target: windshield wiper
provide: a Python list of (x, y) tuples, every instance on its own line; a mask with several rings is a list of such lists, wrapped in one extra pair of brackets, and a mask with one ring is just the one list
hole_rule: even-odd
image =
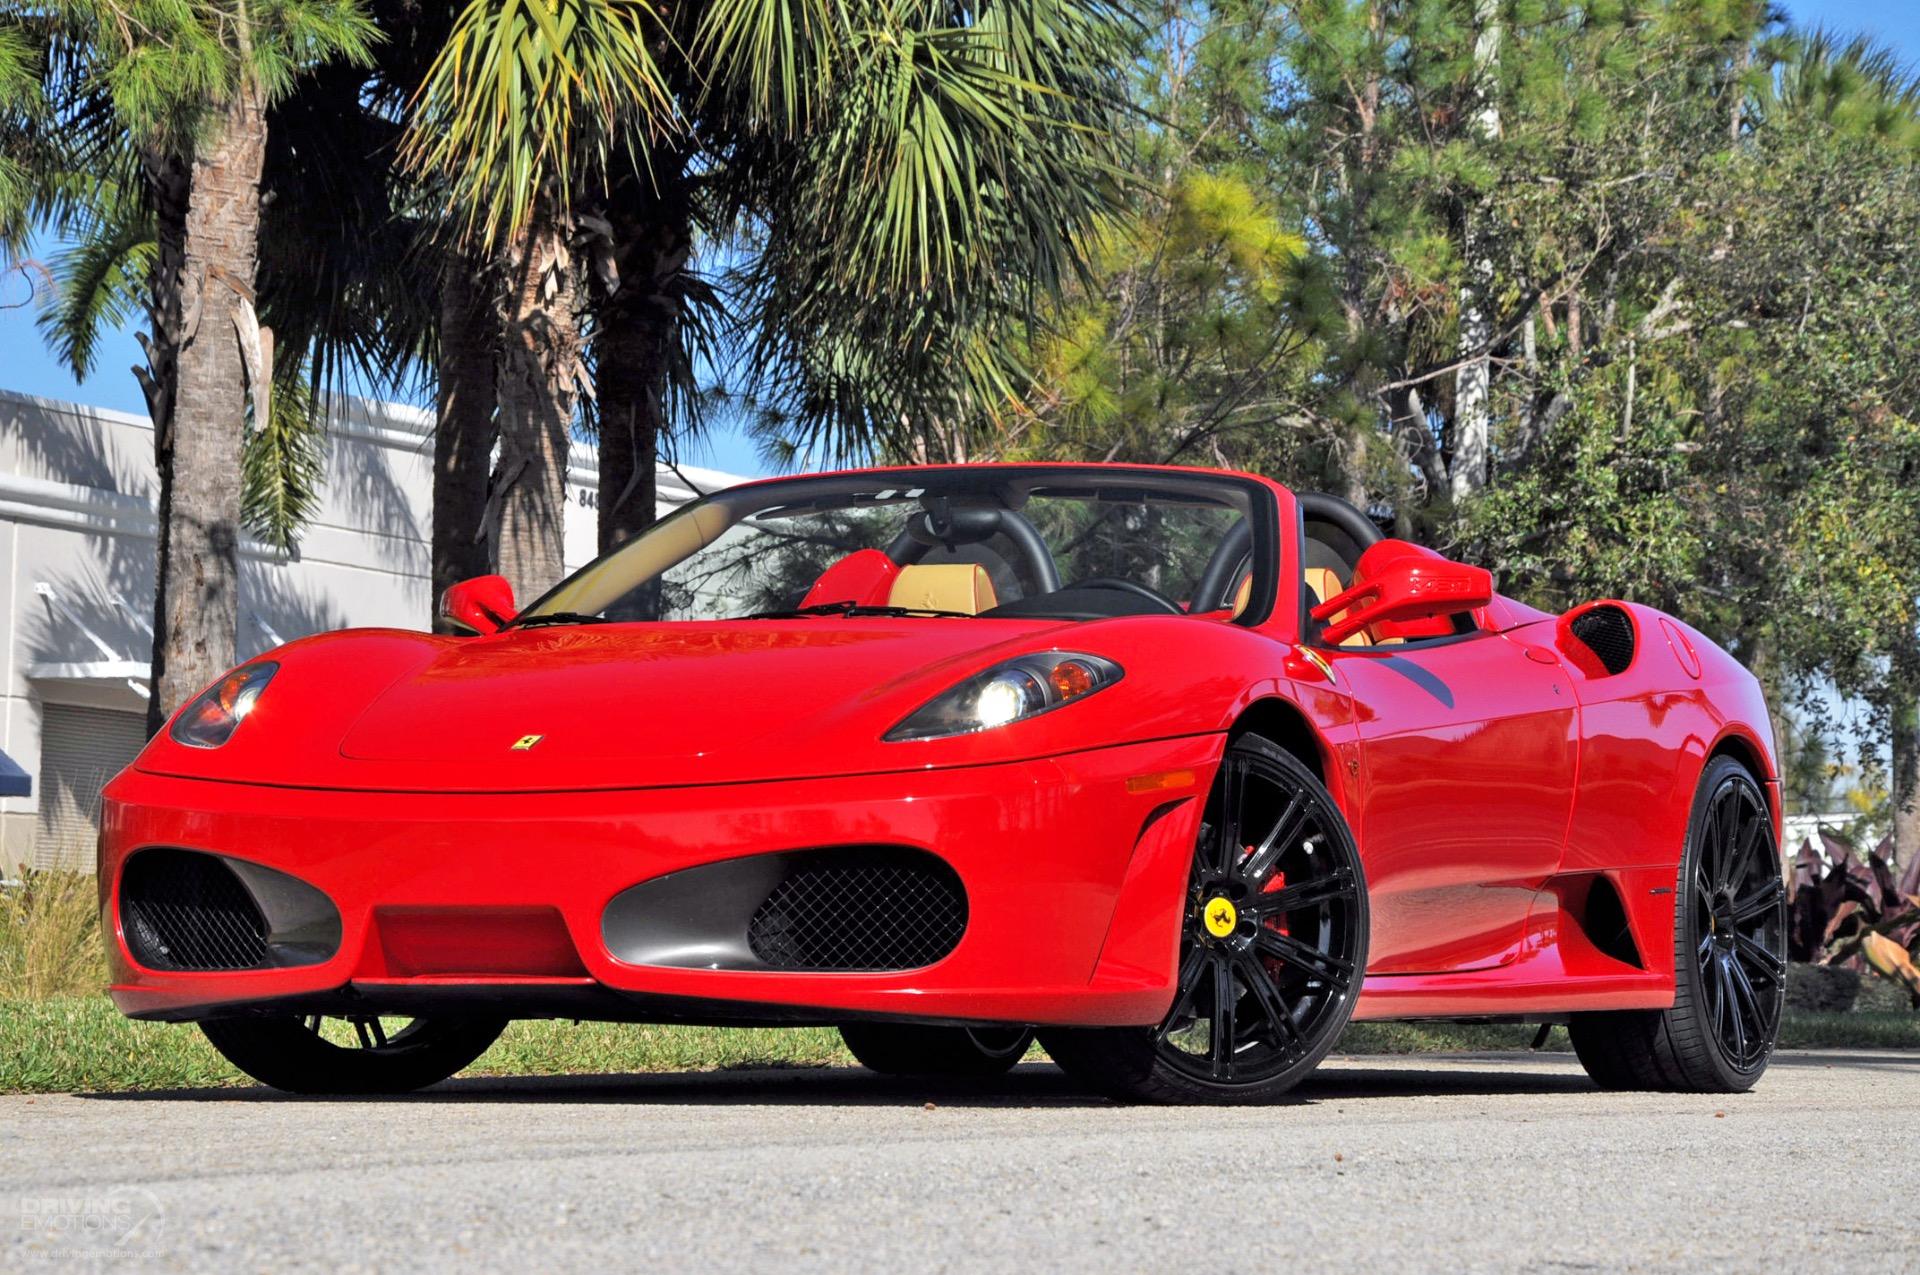
[(555, 611), (516, 619), (510, 627), (519, 628), (527, 628), (558, 625), (578, 625), (611, 623), (605, 616), (568, 611)]
[(749, 613), (744, 619), (784, 619), (833, 616), (856, 617), (915, 617), (919, 616), (973, 618), (972, 613), (947, 610), (859, 604), (848, 601), (837, 601), (800, 608)]

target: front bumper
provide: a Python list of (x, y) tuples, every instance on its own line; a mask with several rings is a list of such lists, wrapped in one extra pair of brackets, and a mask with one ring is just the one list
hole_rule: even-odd
[[(283, 788), (123, 773), (105, 791), (99, 868), (115, 1004), (136, 1018), (198, 1019), (257, 1008), (314, 1012), (431, 1012), (440, 1006), (509, 1017), (590, 1017), (668, 1021), (823, 1021), (874, 1016), (929, 1021), (1117, 1025), (1157, 1023), (1169, 1006), (1190, 851), (1225, 736), (1205, 735), (1096, 749), (1023, 763), (775, 783), (542, 794), (440, 794)], [(608, 950), (601, 928), (608, 902), (640, 881), (739, 856), (846, 845), (908, 846), (936, 854), (958, 873), (969, 900), (968, 926), (951, 954), (931, 965), (898, 973), (683, 968), (623, 963)], [(149, 846), (209, 852), (285, 872), (325, 893), (340, 913), (338, 952), (318, 964), (209, 973), (151, 969), (135, 960), (122, 927), (119, 891), (126, 857)], [(403, 930), (409, 944), (437, 934), (458, 958), (422, 966), (401, 956)], [(537, 917), (553, 918), (560, 951), (533, 952), (512, 938)]]

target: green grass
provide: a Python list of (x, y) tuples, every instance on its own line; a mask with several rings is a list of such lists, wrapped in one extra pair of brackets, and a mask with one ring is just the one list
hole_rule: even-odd
[[(249, 1083), (216, 1054), (194, 1027), (134, 1022), (121, 1017), (102, 996), (60, 996), (44, 999), (0, 998), (0, 1092), (126, 1091), (239, 1085)], [(632, 1074), (744, 1067), (813, 1067), (851, 1064), (852, 1060), (831, 1029), (717, 1029), (539, 1021), (516, 1023), (466, 1075)], [(1347, 1029), (1335, 1052), (1350, 1054), (1400, 1054), (1524, 1049), (1535, 1034), (1532, 1027), (1362, 1022)], [(1920, 1049), (1920, 1015), (1905, 1013), (1808, 1014), (1789, 1011), (1783, 1030), (1784, 1047), (1863, 1047)], [(1565, 1031), (1554, 1031), (1547, 1049), (1566, 1050)]]

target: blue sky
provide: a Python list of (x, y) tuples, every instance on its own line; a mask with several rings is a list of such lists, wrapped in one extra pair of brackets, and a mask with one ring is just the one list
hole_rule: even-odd
[[(131, 412), (144, 412), (144, 402), (128, 368), (142, 359), (130, 328), (103, 340), (95, 374), (80, 384), (46, 352), (35, 326), (31, 308), (17, 306), (26, 289), (17, 276), (0, 283), (0, 319), (0, 387), (54, 398), (69, 399)], [(1785, 6), (1801, 25), (1826, 25), (1843, 32), (1868, 31), (1896, 47), (1909, 59), (1920, 64), (1920, 0), (1790, 0)], [(751, 442), (731, 430), (717, 429), (705, 443), (689, 450), (682, 460), (754, 476), (766, 471)]]

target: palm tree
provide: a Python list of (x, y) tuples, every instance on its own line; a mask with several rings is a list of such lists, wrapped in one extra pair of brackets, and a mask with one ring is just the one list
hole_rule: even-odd
[[(816, 454), (960, 429), (1009, 387), (1009, 367), (996, 322), (1077, 270), (1086, 229), (1119, 199), (1113, 119), (1124, 103), (1125, 24), (1109, 4), (1043, 0), (725, 0), (662, 9), (636, 0), (470, 0), (423, 88), (407, 151), (416, 172), (445, 184), (467, 240), (497, 263), (502, 355), (497, 386), (501, 458), (492, 499), (500, 568), (525, 591), (558, 578), (564, 450), (591, 354), (601, 452), (601, 543), (609, 546), (652, 521), (651, 462), (663, 430), (691, 415), (694, 370), (722, 332), (760, 372), (756, 385)], [(723, 283), (699, 268), (725, 246), (743, 255), (745, 265)], [(594, 281), (584, 292), (575, 281), (585, 255)]]
[(1876, 139), (1910, 151), (1920, 151), (1920, 71), (1871, 36), (1844, 37), (1829, 29), (1818, 27), (1804, 31), (1792, 31), (1782, 40), (1774, 73), (1762, 83), (1757, 106), (1762, 119), (1781, 114), (1818, 119), (1843, 135)]
[[(33, 178), (47, 134), (40, 84), (43, 51), (28, 31), (11, 18), (0, 18), (0, 252), (10, 253), (27, 239), (33, 195)], [(0, 266), (12, 265), (10, 260), (0, 256)]]
[[(277, 338), (271, 427), (249, 430), (245, 443), (243, 511), (250, 532), (289, 550), (316, 501), (325, 414), (317, 409), (349, 383), (397, 394), (422, 381), (433, 383), (438, 401), (431, 545), (433, 595), (452, 582), (491, 569), (480, 531), (493, 433), (492, 310), (476, 282), (473, 261), (444, 252), (419, 194), (394, 165), (404, 108), (446, 36), (453, 14), (421, 9), (407, 0), (368, 0), (380, 36), (371, 62), (337, 60), (307, 73), (268, 110), (257, 277), (259, 318)], [(39, 211), (74, 245), (52, 259), (52, 302), (39, 317), (49, 347), (81, 378), (91, 373), (101, 332), (123, 325), (145, 308), (158, 231), (135, 164), (90, 156), (83, 162), (42, 155), (25, 164), (47, 195), (73, 188), (85, 198), (38, 200)], [(19, 128), (0, 137), (45, 138), (52, 130), (28, 130), (22, 102)]]
[(307, 69), (336, 56), (365, 59), (374, 34), (354, 0), (217, 0), (188, 5), (172, 0), (56, 0), (32, 17), (45, 33), (47, 90), (55, 117), (92, 131), (73, 152), (120, 205), (151, 217), (153, 250), (146, 274), (147, 368), (137, 370), (154, 426), (159, 484), (159, 545), (149, 726), (156, 731), (174, 708), (234, 662), (237, 617), (237, 549), (243, 514), (242, 447), (250, 419), (261, 430), (271, 429), (270, 341), (262, 338), (255, 283), (268, 110)]

